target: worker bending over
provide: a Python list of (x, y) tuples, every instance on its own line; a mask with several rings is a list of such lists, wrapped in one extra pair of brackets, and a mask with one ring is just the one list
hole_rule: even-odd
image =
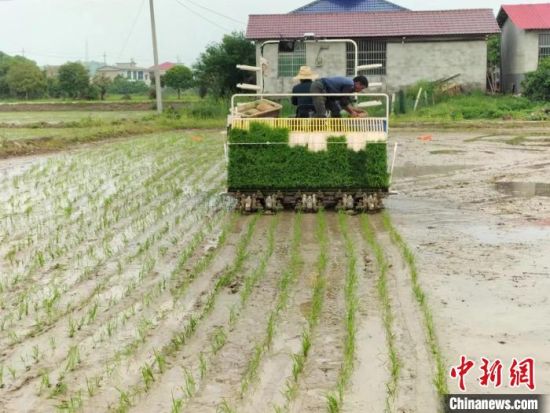
[[(344, 77), (326, 77), (315, 80), (312, 84), (310, 89), (310, 93), (315, 94), (321, 94), (358, 93), (368, 87), (368, 80), (364, 75), (359, 75), (352, 79)], [(326, 117), (327, 111), (330, 111), (332, 117), (340, 117), (340, 111), (343, 109), (353, 117), (361, 116), (359, 115), (365, 111), (353, 107), (349, 96), (337, 96), (333, 97), (323, 96), (313, 96), (313, 104), (315, 108), (315, 113), (314, 117), (322, 118)]]

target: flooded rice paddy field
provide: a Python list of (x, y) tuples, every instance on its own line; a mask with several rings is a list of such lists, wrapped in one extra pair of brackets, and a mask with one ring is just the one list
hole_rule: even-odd
[[(0, 408), (1, 412), (97, 411), (172, 412), (438, 412), (440, 393), (458, 392), (458, 382), (448, 374), (463, 355), (475, 361), (500, 359), (507, 370), (513, 359), (535, 358), (537, 394), (550, 392), (550, 308), (547, 295), (550, 285), (550, 145), (550, 136), (541, 133), (514, 135), (394, 130), (389, 145), (398, 144), (393, 191), (384, 214), (352, 216), (335, 213), (239, 216), (231, 211), (231, 203), (223, 196), (225, 173), (222, 136), (217, 132), (172, 132), (117, 141), (55, 155), (8, 159), (0, 162)], [(510, 387), (505, 373), (502, 388), (481, 388), (477, 372), (465, 377), (469, 393), (530, 392), (525, 386)]]

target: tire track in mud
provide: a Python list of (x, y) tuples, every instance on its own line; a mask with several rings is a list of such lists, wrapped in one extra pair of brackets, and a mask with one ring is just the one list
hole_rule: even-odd
[(440, 403), (434, 382), (437, 372), (436, 362), (433, 358), (427, 341), (423, 314), (421, 312), (413, 294), (413, 286), (410, 275), (410, 270), (397, 247), (393, 244), (389, 234), (384, 225), (382, 215), (378, 214), (368, 218), (364, 216), (363, 224), (370, 225), (374, 232), (376, 241), (383, 251), (388, 266), (387, 277), (387, 285), (390, 298), (390, 303), (393, 314), (392, 333), (395, 339), (395, 346), (398, 358), (399, 370), (395, 398), (389, 398), (389, 410), (407, 413), (436, 412), (440, 410)]
[[(239, 289), (241, 294), (258, 274), (256, 282), (249, 291), (247, 301), (243, 303), (243, 296), (226, 292), (221, 300), (225, 305), (227, 311), (221, 314), (219, 319), (212, 321), (226, 331), (226, 341), (217, 354), (206, 348), (204, 344), (208, 337), (208, 333), (203, 331), (198, 334), (195, 340), (186, 347), (181, 364), (173, 368), (168, 381), (146, 400), (133, 410), (137, 412), (168, 411), (173, 407), (170, 395), (170, 389), (182, 407), (182, 411), (193, 412), (215, 412), (218, 405), (234, 396), (239, 394), (241, 373), (244, 369), (253, 349), (258, 333), (264, 330), (263, 320), (271, 304), (275, 299), (276, 285), (283, 268), (278, 264), (286, 261), (288, 253), (287, 244), (292, 235), (291, 230), (293, 220), (283, 214), (283, 218), (263, 216), (258, 224), (262, 227), (269, 227), (268, 235), (274, 225), (273, 248), (269, 250), (269, 240), (262, 231), (256, 242), (261, 248), (262, 258), (259, 266), (251, 265), (251, 269), (245, 277)], [(194, 392), (185, 393), (182, 383), (186, 383), (186, 375), (194, 377)], [(232, 322), (232, 310), (240, 307), (234, 317)], [(201, 371), (201, 358), (203, 363), (203, 371)], [(257, 273), (263, 269), (265, 274)]]

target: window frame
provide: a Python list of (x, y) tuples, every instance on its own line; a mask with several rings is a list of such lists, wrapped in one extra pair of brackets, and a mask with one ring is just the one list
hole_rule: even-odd
[(538, 49), (539, 51), (538, 56), (538, 60), (539, 62), (546, 58), (550, 58), (550, 32), (545, 32), (543, 33), (539, 33), (539, 40)]
[(293, 77), (299, 72), (300, 67), (306, 65), (306, 43), (302, 41), (294, 41), (293, 44), (292, 51), (289, 51), (289, 41), (279, 42), (278, 49), (278, 77)]
[[(368, 75), (380, 75), (385, 76), (387, 72), (387, 41), (367, 38), (363, 38), (361, 39), (353, 39), (357, 43), (358, 51), (358, 65), (373, 64), (381, 63), (382, 67), (380, 68), (369, 70)], [(353, 45), (349, 41), (346, 45), (346, 75), (351, 76), (355, 74), (355, 70), (354, 66), (355, 62), (355, 50)]]

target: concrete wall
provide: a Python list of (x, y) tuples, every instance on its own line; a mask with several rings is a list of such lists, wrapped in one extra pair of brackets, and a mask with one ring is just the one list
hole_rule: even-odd
[[(383, 91), (392, 92), (421, 80), (435, 80), (461, 73), (455, 81), (471, 89), (478, 89), (485, 90), (487, 65), (486, 60), (487, 48), (485, 40), (459, 41), (436, 41), (414, 42), (407, 40), (403, 42), (387, 42), (387, 67), (385, 76), (373, 75), (367, 76), (371, 82), (380, 82), (384, 84)], [(322, 77), (327, 76), (346, 75), (346, 43), (306, 43), (306, 64)], [(290, 92), (295, 83), (291, 77), (279, 77), (277, 72), (278, 60), (278, 44), (269, 44), (264, 47), (263, 57), (267, 59), (269, 67), (264, 76), (264, 91), (272, 93)], [(257, 45), (257, 59), (258, 65), (260, 58), (260, 46)], [(368, 89), (374, 92), (381, 90)]]
[[(306, 43), (306, 65), (310, 66), (319, 76), (324, 77), (328, 76), (345, 75), (346, 69), (346, 62), (345, 58), (346, 47), (345, 43)], [(264, 47), (263, 57), (267, 59), (268, 63), (268, 69), (264, 77), (264, 91), (272, 93), (281, 93), (290, 92), (292, 88), (297, 82), (293, 81), (292, 77), (278, 77), (278, 44), (269, 44)], [(257, 62), (259, 62), (260, 56), (260, 47), (258, 44), (257, 49)]]
[(508, 18), (502, 28), (501, 49), (502, 90), (507, 93), (517, 92), (518, 94), (521, 90), (521, 81), (523, 80), (525, 73), (536, 70), (538, 66), (539, 44), (539, 33), (523, 30), (514, 25)]
[(396, 90), (415, 83), (421, 80), (435, 80), (450, 77), (456, 74), (461, 74), (452, 81), (470, 89), (478, 89), (485, 90), (486, 85), (487, 59), (487, 46), (485, 40), (467, 41), (442, 41), (414, 42), (406, 40), (400, 43), (387, 43), (387, 63), (386, 82), (390, 90)]

